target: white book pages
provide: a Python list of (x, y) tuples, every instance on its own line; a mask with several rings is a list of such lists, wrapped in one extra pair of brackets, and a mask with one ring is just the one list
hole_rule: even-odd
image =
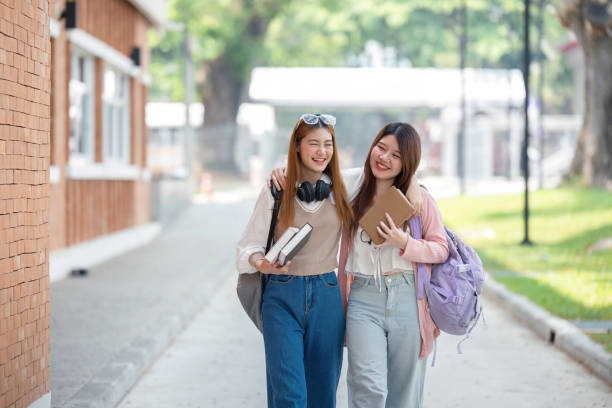
[(299, 230), (297, 227), (289, 227), (273, 245), (265, 256), (265, 258), (268, 262), (273, 263), (277, 260), (279, 253), (281, 250)]
[(300, 229), (281, 250), (278, 256), (278, 259), (281, 266), (293, 258), (306, 243), (307, 242), (313, 228), (309, 223), (304, 224)]

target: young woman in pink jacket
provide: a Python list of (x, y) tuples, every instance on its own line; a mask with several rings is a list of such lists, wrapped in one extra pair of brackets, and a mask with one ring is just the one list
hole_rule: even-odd
[[(355, 223), (342, 233), (338, 276), (346, 317), (346, 340), (348, 351), (348, 376), (349, 408), (410, 408), (422, 406), (423, 392), (427, 356), (433, 349), (433, 343), (439, 332), (430, 316), (426, 297), (417, 300), (415, 283), (418, 279), (417, 262), (426, 264), (428, 274), (431, 264), (443, 262), (448, 256), (448, 249), (440, 212), (434, 199), (418, 182), (414, 176), (420, 162), (421, 148), (419, 134), (408, 123), (394, 122), (383, 127), (374, 140), (365, 161), (364, 168), (345, 171), (343, 175), (355, 217)], [(392, 185), (404, 191), (422, 219), (422, 239), (413, 239), (407, 225), (397, 226), (390, 220), (380, 225), (378, 231), (386, 240), (380, 245), (374, 245), (365, 231), (358, 224), (358, 220)], [(282, 178), (280, 171), (274, 171), (273, 179)]]

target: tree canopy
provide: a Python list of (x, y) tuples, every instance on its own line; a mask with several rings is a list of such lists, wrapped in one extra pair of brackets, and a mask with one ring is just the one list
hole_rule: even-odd
[[(222, 57), (231, 71), (231, 76), (246, 83), (252, 66), (357, 66), (364, 63), (362, 58), (367, 41), (375, 40), (386, 50), (385, 65), (425, 67), (459, 67), (459, 48), (461, 0), (435, 2), (428, 0), (336, 0), (329, 1), (261, 0), (168, 0), (168, 19), (183, 23), (196, 40), (194, 53), (197, 93), (201, 95), (207, 84), (213, 62)], [(467, 11), (467, 44), (466, 67), (522, 68), (522, 2), (511, 0), (465, 0)], [(566, 106), (572, 91), (571, 75), (558, 50), (567, 35), (549, 2), (535, 0), (533, 14), (542, 3), (544, 11), (542, 55), (546, 69), (544, 93), (548, 100), (546, 105), (558, 110)], [(180, 101), (183, 95), (181, 41), (183, 33), (168, 31), (152, 32), (150, 37), (153, 46), (151, 99)], [(534, 55), (535, 69), (539, 69), (538, 55)]]

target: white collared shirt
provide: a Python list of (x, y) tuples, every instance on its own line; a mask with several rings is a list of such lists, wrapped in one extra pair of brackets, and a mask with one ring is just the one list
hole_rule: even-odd
[[(351, 243), (352, 247), (347, 260), (346, 269), (346, 273), (357, 273), (367, 275), (375, 275), (377, 272), (377, 264), (380, 259), (381, 274), (402, 271), (413, 271), (413, 266), (411, 261), (399, 256), (399, 249), (392, 246), (387, 246), (376, 250), (373, 243), (368, 243), (369, 237), (365, 231), (359, 226), (356, 234)], [(354, 168), (341, 171), (349, 199), (352, 202), (355, 198), (364, 180), (364, 173), (363, 168)]]
[[(261, 190), (250, 218), (244, 232), (237, 245), (236, 252), (236, 270), (240, 273), (253, 273), (258, 270), (250, 264), (249, 259), (254, 253), (259, 253), (264, 254), (272, 216), (272, 211), (274, 204), (274, 199), (268, 185), (264, 185)], [(311, 213), (316, 213), (321, 207), (324, 201), (315, 201), (308, 203), (299, 200), (296, 194), (295, 201), (305, 211)], [(329, 184), (331, 180), (327, 174), (323, 173), (321, 179)], [(332, 204), (335, 204), (332, 191), (330, 197)]]
[(351, 243), (352, 247), (347, 260), (346, 268), (346, 273), (353, 274), (357, 273), (364, 275), (376, 275), (380, 264), (380, 273), (385, 274), (393, 272), (413, 272), (413, 267), (412, 262), (400, 256), (398, 248), (390, 245), (378, 249), (374, 248), (374, 243), (369, 242), (370, 238), (366, 232), (359, 226), (357, 230), (356, 234)]

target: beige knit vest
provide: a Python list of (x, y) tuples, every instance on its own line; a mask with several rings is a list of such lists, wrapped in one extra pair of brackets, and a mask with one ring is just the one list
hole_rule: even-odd
[[(337, 259), (341, 229), (341, 223), (336, 211), (335, 207), (329, 198), (324, 200), (319, 208), (314, 212), (309, 212), (303, 209), (301, 205), (296, 200), (294, 204), (294, 219), (293, 226), (300, 228), (307, 222), (311, 224), (313, 228), (311, 235), (308, 241), (292, 260), (289, 269), (289, 274), (304, 276), (321, 274), (333, 271), (338, 265)], [(275, 241), (279, 238), (284, 231), (278, 225), (275, 230)]]

